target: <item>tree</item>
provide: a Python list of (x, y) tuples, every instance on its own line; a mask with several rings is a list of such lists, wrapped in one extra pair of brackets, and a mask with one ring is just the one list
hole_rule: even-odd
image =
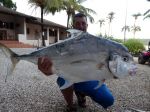
[(135, 18), (133, 19), (135, 19), (133, 27), (134, 26), (136, 25), (136, 22), (139, 16), (141, 16), (141, 14), (139, 13), (131, 15)]
[(102, 34), (101, 29), (104, 24), (105, 20), (103, 19), (102, 19), (98, 20), (98, 21), (100, 25), (100, 37)]
[(131, 15), (133, 16), (135, 20), (134, 19), (134, 24), (131, 28), (133, 32), (133, 36), (135, 39), (135, 34), (137, 31), (141, 31), (141, 30), (140, 26), (136, 26), (136, 22), (139, 16), (141, 16), (141, 14), (139, 13)]
[(126, 39), (126, 37), (125, 39), (126, 35), (126, 31), (130, 32), (130, 26), (124, 25), (126, 26), (122, 26), (124, 27), (120, 30), (123, 32), (124, 30), (124, 43)]
[(42, 46), (46, 46), (45, 43), (45, 41), (43, 31), (44, 31), (43, 26), (43, 14), (46, 13), (44, 14), (51, 12), (53, 14), (55, 14), (56, 11), (59, 11), (59, 8), (62, 2), (61, 1), (63, 0), (30, 0), (28, 1), (30, 5), (31, 3), (31, 7), (35, 7), (36, 10), (39, 6), (41, 10), (41, 26), (42, 40)]
[(132, 32), (133, 30), (133, 36), (135, 39), (135, 36), (136, 32), (141, 31), (141, 27), (139, 26), (132, 26), (131, 29)]
[[(72, 18), (75, 14), (75, 11), (80, 12), (86, 15), (88, 19), (89, 19), (91, 23), (94, 22), (94, 18), (88, 13), (96, 14), (97, 13), (93, 10), (85, 7), (80, 4), (82, 3), (87, 0), (64, 0), (63, 2), (63, 6), (61, 8), (62, 10), (66, 10), (68, 16), (67, 23), (67, 28), (69, 28), (70, 18), (72, 22)], [(71, 24), (70, 27), (72, 26)]]
[(109, 37), (110, 29), (110, 25), (111, 25), (113, 18), (114, 20), (114, 14), (116, 13), (113, 12), (111, 12), (109, 13), (107, 18), (109, 22), (108, 21), (109, 26), (108, 31), (108, 35)]
[(16, 3), (13, 3), (12, 0), (0, 0), (0, 5), (3, 6), (4, 6), (13, 10), (16, 10), (17, 8)]

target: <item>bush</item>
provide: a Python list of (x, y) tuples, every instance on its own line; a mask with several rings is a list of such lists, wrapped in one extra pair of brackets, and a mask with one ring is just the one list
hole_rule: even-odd
[(114, 39), (110, 39), (119, 43), (123, 43), (123, 40), (121, 39), (116, 39), (112, 38)]
[(130, 51), (132, 55), (138, 55), (139, 53), (139, 51), (145, 50), (144, 44), (137, 39), (129, 39), (123, 44), (129, 49), (129, 53)]
[(123, 43), (123, 40), (121, 39), (117, 39), (111, 36), (107, 37), (109, 36), (104, 36), (104, 38), (109, 39), (115, 41), (119, 43)]

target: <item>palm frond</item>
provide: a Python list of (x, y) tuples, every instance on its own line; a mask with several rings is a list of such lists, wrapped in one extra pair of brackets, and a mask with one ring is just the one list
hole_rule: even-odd
[(76, 2), (80, 4), (88, 0), (76, 0)]
[(150, 18), (150, 14), (146, 16), (145, 15), (144, 19)]
[(94, 19), (90, 14), (85, 15), (88, 17), (91, 23), (94, 23), (95, 20)]
[(63, 4), (62, 0), (47, 0), (46, 3), (44, 10), (44, 13), (47, 14), (50, 12), (51, 12), (54, 16), (55, 12), (60, 12), (62, 9), (62, 4)]
[(143, 15), (143, 16), (147, 15), (150, 11), (150, 9), (146, 11)]
[(78, 11), (86, 15), (88, 19), (89, 19), (91, 23), (94, 23), (94, 19), (91, 14), (97, 14), (94, 10), (87, 8), (83, 7), (85, 6), (80, 5), (80, 9)]
[[(85, 8), (85, 9), (88, 13), (95, 14), (96, 16), (97, 13), (93, 10), (89, 8)], [(83, 8), (82, 6), (81, 8)]]
[(121, 31), (127, 30), (129, 33), (130, 29), (130, 26), (125, 26), (123, 27), (122, 27)]

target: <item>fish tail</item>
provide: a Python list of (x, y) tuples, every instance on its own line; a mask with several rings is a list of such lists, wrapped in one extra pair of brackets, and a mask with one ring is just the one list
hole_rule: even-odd
[(19, 61), (20, 60), (15, 57), (19, 56), (6, 46), (0, 43), (0, 55), (5, 56), (3, 57), (7, 60), (4, 64), (4, 66), (8, 67), (7, 68), (7, 71), (5, 81), (6, 83), (7, 77), (10, 73), (11, 75), (16, 65)]

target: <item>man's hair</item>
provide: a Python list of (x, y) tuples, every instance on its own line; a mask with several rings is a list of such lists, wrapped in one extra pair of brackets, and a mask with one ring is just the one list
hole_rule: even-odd
[(85, 14), (81, 13), (78, 13), (74, 15), (73, 20), (73, 24), (74, 22), (76, 17), (85, 17), (87, 22), (87, 18)]

